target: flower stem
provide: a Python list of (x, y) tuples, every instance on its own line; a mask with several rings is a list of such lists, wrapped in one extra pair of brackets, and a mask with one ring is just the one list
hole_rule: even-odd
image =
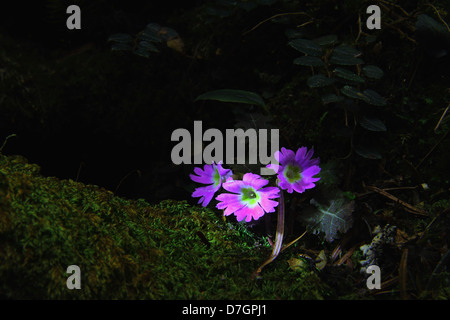
[(273, 261), (278, 255), (280, 253), (283, 240), (284, 230), (285, 211), (284, 202), (284, 197), (283, 192), (280, 188), (280, 200), (278, 210), (278, 214), (277, 227), (275, 241), (272, 252), (269, 258), (260, 266), (256, 269), (251, 278), (257, 277), (265, 266)]

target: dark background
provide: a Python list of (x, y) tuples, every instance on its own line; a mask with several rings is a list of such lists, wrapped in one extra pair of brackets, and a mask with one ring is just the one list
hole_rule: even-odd
[[(2, 64), (1, 137), (18, 134), (5, 145), (4, 153), (22, 155), (41, 166), (43, 174), (98, 185), (130, 198), (144, 198), (152, 202), (168, 198), (187, 199), (195, 186), (187, 178), (193, 167), (188, 165), (173, 166), (170, 159), (170, 152), (175, 143), (170, 141), (170, 134), (177, 128), (193, 129), (193, 120), (203, 120), (203, 128), (232, 128), (256, 108), (209, 101), (194, 102), (195, 98), (206, 91), (225, 88), (254, 91), (262, 95), (269, 106), (272, 126), (282, 129), (280, 145), (295, 148), (304, 145), (313, 146), (323, 161), (344, 157), (348, 151), (348, 140), (332, 132), (343, 117), (328, 115), (322, 126), (318, 126), (318, 120), (324, 113), (323, 107), (318, 107), (319, 100), (304, 83), (309, 72), (291, 63), (298, 54), (287, 45), (286, 29), (299, 28), (308, 37), (315, 37), (330, 33), (339, 35), (344, 42), (356, 38), (358, 14), (365, 22), (367, 2), (362, 1), (340, 4), (334, 1), (275, 1), (270, 5), (258, 5), (249, 10), (226, 5), (228, 1), (38, 1), (14, 1), (1, 11), (0, 24)], [(439, 175), (448, 163), (442, 155), (448, 142), (441, 143), (434, 152), (429, 172), (414, 175), (403, 159), (417, 164), (439, 139), (432, 130), (442, 112), (448, 96), (448, 55), (438, 59), (433, 56), (433, 47), (449, 49), (446, 40), (413, 34), (414, 17), (393, 28), (383, 26), (382, 31), (373, 31), (377, 41), (363, 47), (364, 58), (384, 69), (385, 77), (375, 87), (390, 104), (379, 112), (390, 130), (385, 134), (374, 138), (381, 144), (383, 157), (381, 161), (368, 160), (354, 155), (342, 166), (346, 190), (359, 191), (361, 182), (387, 178), (383, 170), (395, 177), (405, 177), (416, 184), (425, 181), (438, 187), (446, 186)], [(172, 28), (178, 32), (184, 44), (183, 53), (163, 46), (160, 53), (144, 58), (128, 52), (111, 51), (110, 35), (121, 32), (135, 35), (151, 22)], [(298, 27), (308, 19), (295, 15), (265, 23), (247, 34), (242, 34), (274, 14), (305, 11), (315, 18), (314, 23), (303, 28)], [(65, 9), (72, 3), (81, 7), (81, 30), (67, 30)], [(432, 9), (419, 3), (403, 2), (403, 9), (416, 13), (423, 12), (433, 15)], [(224, 16), (210, 14), (212, 8), (231, 9), (231, 14)], [(414, 45), (398, 32), (403, 32), (418, 41)], [(388, 22), (395, 20), (395, 15), (384, 14)]]

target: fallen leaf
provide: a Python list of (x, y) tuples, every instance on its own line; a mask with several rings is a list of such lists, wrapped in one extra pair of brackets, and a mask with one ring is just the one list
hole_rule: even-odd
[(179, 38), (174, 38), (167, 41), (167, 46), (172, 49), (180, 53), (184, 53), (184, 43), (181, 38), (177, 37)]

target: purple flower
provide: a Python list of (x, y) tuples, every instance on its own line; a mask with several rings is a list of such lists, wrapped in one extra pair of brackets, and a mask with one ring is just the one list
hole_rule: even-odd
[(216, 198), (219, 202), (216, 207), (219, 209), (224, 209), (224, 215), (227, 216), (233, 213), (236, 215), (238, 221), (244, 220), (249, 223), (252, 219), (256, 220), (263, 216), (267, 212), (274, 212), (278, 202), (270, 199), (279, 197), (279, 187), (264, 187), (269, 181), (260, 177), (259, 175), (251, 173), (247, 173), (243, 176), (243, 180), (228, 180), (223, 184), (223, 188), (233, 193), (225, 193), (219, 194)]
[(232, 176), (232, 171), (229, 169), (224, 169), (220, 161), (217, 165), (214, 162), (210, 165), (206, 164), (203, 169), (196, 167), (194, 169), (194, 173), (197, 175), (190, 174), (190, 177), (193, 181), (204, 184), (208, 184), (208, 186), (196, 188), (194, 192), (192, 193), (192, 197), (200, 197), (199, 202), (197, 203), (202, 203), (202, 206), (205, 207), (209, 204), (214, 195), (220, 188), (223, 181)]
[(299, 193), (303, 193), (307, 189), (315, 187), (314, 183), (321, 179), (312, 177), (321, 171), (318, 158), (312, 159), (311, 158), (313, 154), (313, 148), (308, 152), (306, 147), (301, 147), (295, 152), (285, 148), (281, 148), (281, 152), (277, 151), (274, 155), (276, 160), (281, 164), (278, 165), (269, 164), (267, 167), (276, 171), (278, 175), (279, 183), (280, 188), (290, 193), (294, 190)]

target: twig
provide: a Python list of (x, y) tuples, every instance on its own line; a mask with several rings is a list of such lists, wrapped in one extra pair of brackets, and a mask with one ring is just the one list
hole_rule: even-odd
[(390, 5), (397, 8), (398, 9), (404, 14), (407, 16), (410, 16), (410, 14), (399, 5), (382, 0), (380, 0), (380, 2), (386, 5)]
[(358, 34), (355, 40), (355, 43), (357, 43), (362, 33), (361, 20), (361, 16), (359, 13), (358, 18)]
[(435, 7), (431, 4), (427, 3), (426, 5), (427, 5), (433, 8), (437, 15), (439, 19), (446, 27), (449, 32), (450, 32), (450, 28), (449, 26), (442, 17), (441, 17), (439, 12), (436, 7)]
[(4, 141), (1, 147), (0, 148), (0, 154), (3, 150), (3, 149), (5, 146), (7, 142), (10, 138), (18, 136), (16, 134), (12, 134), (8, 136), (7, 136)]
[(444, 118), (447, 112), (450, 107), (450, 102), (448, 105), (441, 116), (435, 128), (434, 129), (435, 134), (436, 132)]
[(369, 190), (371, 190), (384, 196), (402, 205), (405, 209), (407, 211), (414, 214), (424, 216), (428, 216), (425, 211), (417, 208), (409, 204), (387, 192), (374, 186), (366, 186), (365, 188)]
[(412, 38), (403, 31), (396, 27), (391, 24), (386, 23), (382, 22), (384, 26), (392, 29), (396, 31), (400, 34), (400, 36), (408, 40), (415, 45), (417, 44), (417, 42), (416, 40)]
[(402, 253), (402, 254), (399, 267), (399, 274), (400, 292), (402, 299), (406, 300), (409, 298), (407, 292), (406, 284), (407, 278), (407, 264), (408, 250), (409, 249), (405, 248)]
[(83, 161), (81, 161), (78, 169), (75, 181), (78, 182), (78, 181), (82, 168), (85, 164)]
[(348, 259), (352, 256), (354, 252), (357, 247), (358, 246), (355, 246), (353, 247), (341, 257), (338, 261), (334, 263), (335, 266), (339, 266), (341, 265)]
[[(243, 36), (253, 31), (263, 24), (275, 18), (288, 15), (304, 15), (308, 16), (311, 20), (309, 21), (313, 21), (312, 17), (307, 14), (308, 13), (302, 12), (293, 12), (291, 13), (285, 13), (277, 14), (266, 19), (262, 21), (256, 25), (251, 29), (247, 31), (242, 34)], [(308, 22), (301, 25), (299, 26), (303, 26), (312, 22)]]
[(138, 169), (136, 169), (131, 171), (123, 177), (118, 184), (114, 192), (114, 194), (115, 196), (119, 188), (125, 179), (126, 179), (132, 174), (136, 172), (139, 177), (141, 177), (141, 171)]
[(445, 138), (449, 132), (448, 130), (442, 137), (431, 149), (421, 160), (418, 164), (418, 165), (413, 168), (416, 170), (424, 161), (435, 149)]
[(429, 279), (425, 288), (425, 289), (427, 292), (430, 288), (433, 282), (435, 276), (440, 273), (446, 262), (449, 259), (450, 255), (450, 250), (447, 250), (445, 254), (444, 254), (439, 262), (433, 271)]
[(279, 251), (281, 252), (283, 251), (292, 245), (303, 237), (307, 232), (306, 230), (304, 233), (294, 240), (288, 243), (287, 245), (283, 246), (281, 250)]

